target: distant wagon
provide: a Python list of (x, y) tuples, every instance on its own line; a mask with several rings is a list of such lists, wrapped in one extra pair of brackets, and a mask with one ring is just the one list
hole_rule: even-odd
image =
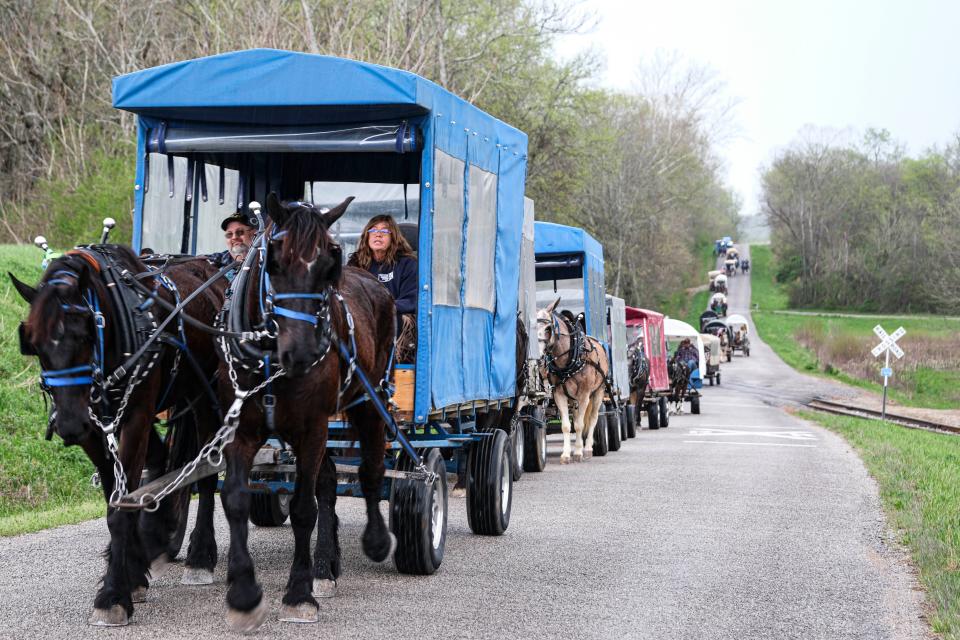
[(664, 316), (654, 311), (638, 308), (626, 307), (626, 316), (631, 364), (631, 402), (635, 405), (638, 417), (641, 411), (646, 411), (650, 430), (669, 426), (669, 414), (667, 401), (670, 391), (670, 382), (667, 367), (668, 354), (664, 330)]

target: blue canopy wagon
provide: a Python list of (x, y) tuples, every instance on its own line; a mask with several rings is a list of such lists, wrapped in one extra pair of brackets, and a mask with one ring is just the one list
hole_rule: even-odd
[[(136, 115), (137, 147), (133, 245), (160, 253), (207, 253), (222, 249), (221, 219), (272, 193), (325, 205), (356, 195), (356, 201), (332, 229), (349, 255), (364, 224), (373, 215), (390, 212), (419, 254), (416, 363), (395, 373), (394, 417), (405, 439), (446, 471), (465, 479), (470, 526), (478, 533), (502, 534), (509, 522), (512, 500), (510, 425), (477, 426), (515, 399), (517, 372), (516, 353), (527, 136), (430, 81), (409, 72), (351, 60), (259, 48), (180, 62), (119, 76), (113, 80), (113, 106)], [(441, 562), (446, 531), (446, 473), (432, 488), (408, 477), (400, 442), (390, 442), (391, 527), (422, 525), (429, 527), (425, 562), (395, 559), (401, 571), (431, 574)], [(255, 523), (282, 524), (284, 495), (292, 491), (289, 454), (278, 441), (258, 457), (256, 489), (267, 492), (255, 501)], [(347, 425), (332, 423), (330, 448), (341, 452), (338, 469), (351, 472), (353, 440), (345, 435)], [(349, 477), (340, 486), (342, 494), (359, 494), (359, 486)], [(399, 499), (400, 494), (416, 494), (417, 500)]]
[(608, 428), (594, 431), (594, 455), (603, 456), (610, 450), (618, 450), (623, 439), (635, 432), (636, 419), (633, 410), (629, 408), (629, 366), (627, 350), (625, 305), (623, 300), (606, 294), (604, 280), (604, 262), (602, 245), (585, 230), (555, 223), (535, 222), (537, 302), (539, 308), (545, 308), (559, 297), (561, 301), (559, 308), (570, 312), (581, 320), (586, 334), (597, 339), (605, 345), (610, 366), (606, 407), (602, 415)]

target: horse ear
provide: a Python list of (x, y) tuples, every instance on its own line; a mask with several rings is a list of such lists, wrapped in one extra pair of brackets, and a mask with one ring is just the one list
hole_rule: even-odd
[(558, 297), (557, 299), (546, 308), (546, 310), (549, 314), (553, 314), (555, 311), (561, 300), (561, 297)]
[(37, 289), (26, 284), (18, 280), (12, 273), (8, 272), (8, 275), (12, 282), (16, 290), (23, 299), (31, 305), (37, 294)]
[(267, 197), (266, 202), (266, 208), (268, 216), (275, 224), (280, 225), (284, 224), (288, 216), (288, 211), (283, 205), (275, 192), (271, 192)]
[(354, 196), (350, 196), (338, 205), (321, 215), (324, 224), (328, 229), (344, 214), (348, 207), (355, 198)]

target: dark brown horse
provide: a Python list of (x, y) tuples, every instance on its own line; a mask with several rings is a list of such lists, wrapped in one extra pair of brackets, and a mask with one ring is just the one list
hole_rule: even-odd
[[(39, 357), (43, 385), (52, 398), (55, 409), (51, 425), (67, 446), (80, 445), (98, 470), (106, 501), (120, 494), (115, 477), (125, 477), (124, 492), (136, 489), (146, 466), (154, 478), (169, 468), (168, 446), (192, 441), (195, 449), (218, 424), (215, 395), (200, 395), (217, 371), (218, 360), (212, 339), (189, 324), (180, 332), (176, 321), (170, 323), (169, 342), (156, 341), (156, 349), (148, 349), (124, 377), (116, 371), (144, 335), (137, 326), (162, 324), (178, 295), (185, 300), (218, 270), (204, 260), (190, 260), (165, 268), (163, 278), (147, 277), (141, 282), (167, 305), (143, 295), (123, 298), (121, 278), (148, 271), (126, 246), (100, 245), (73, 251), (51, 263), (36, 289), (10, 276), (18, 292), (31, 305), (28, 319), (20, 326), (21, 352)], [(186, 516), (190, 489), (184, 489), (163, 502), (154, 514), (107, 509), (107, 521), (110, 537), (107, 569), (95, 599), (90, 624), (110, 626), (125, 625), (133, 611), (133, 601), (143, 601), (151, 569), (156, 573), (179, 549), (180, 542), (170, 545)], [(191, 538), (187, 566), (211, 577), (217, 554), (213, 528), (213, 496), (216, 486), (216, 476), (202, 482), (197, 524)], [(188, 304), (185, 311), (202, 322), (212, 324), (223, 302), (224, 283), (209, 287)], [(163, 442), (154, 427), (155, 415), (166, 408), (182, 416)], [(118, 377), (117, 394), (103, 388), (113, 372)], [(113, 422), (118, 443), (99, 426)], [(124, 300), (143, 300), (144, 308), (134, 312)], [(189, 352), (180, 352), (171, 342), (184, 340)], [(124, 475), (115, 474), (117, 459)], [(115, 456), (108, 443), (116, 445)]]
[[(253, 258), (249, 277), (237, 284), (246, 316), (254, 323), (275, 327), (277, 359), (285, 374), (263, 390), (276, 398), (273, 422), (276, 434), (292, 446), (296, 455), (297, 481), (289, 511), (295, 540), (294, 557), (279, 619), (294, 622), (317, 622), (319, 606), (316, 597), (332, 597), (340, 570), (340, 552), (337, 539), (335, 466), (326, 451), (329, 418), (344, 406), (363, 451), (358, 477), (366, 500), (368, 522), (361, 541), (366, 555), (378, 563), (389, 558), (394, 542), (378, 509), (385, 468), (385, 423), (369, 401), (351, 405), (364, 391), (338, 346), (342, 342), (374, 384), (384, 377), (395, 333), (395, 305), (388, 291), (365, 271), (343, 266), (340, 247), (331, 240), (327, 230), (344, 212), (352, 198), (326, 213), (301, 202), (281, 203), (273, 193), (266, 202), (271, 221)], [(227, 621), (232, 630), (249, 632), (258, 628), (268, 613), (247, 546), (250, 494), (246, 487), (254, 456), (268, 435), (263, 395), (245, 401), (234, 441), (226, 447), (227, 470), (221, 497), (231, 529), (228, 577)], [(221, 398), (232, 403), (236, 394), (229, 382), (229, 367), (236, 367), (239, 386), (248, 391), (266, 380), (263, 373), (244, 372), (241, 361), (228, 354), (221, 378)], [(315, 552), (311, 558), (310, 540), (315, 525), (319, 528)], [(261, 315), (261, 302), (268, 317)]]

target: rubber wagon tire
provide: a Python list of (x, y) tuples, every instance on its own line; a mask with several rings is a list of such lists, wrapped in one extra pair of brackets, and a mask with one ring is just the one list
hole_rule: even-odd
[[(597, 423), (593, 433), (594, 437), (592, 452), (594, 456), (601, 457), (607, 455), (609, 448), (609, 443), (608, 434), (609, 428), (606, 420), (606, 416), (602, 415), (598, 415), (597, 419)], [(606, 405), (603, 405), (600, 411), (606, 411)], [(584, 430), (588, 427), (584, 424)]]
[(261, 527), (277, 527), (283, 525), (288, 518), (292, 495), (288, 494), (253, 492), (251, 496), (250, 515), (250, 521), (254, 524)]
[(692, 396), (690, 400), (691, 406), (691, 413), (695, 415), (700, 415), (700, 396)]
[(629, 437), (627, 430), (627, 404), (622, 404), (620, 409), (619, 418), (619, 422), (621, 439), (621, 443), (625, 442)]
[(526, 434), (523, 428), (522, 422), (518, 420), (514, 425), (512, 431), (507, 435), (510, 439), (511, 451), (511, 458), (512, 478), (515, 483), (522, 477), (524, 469), (523, 465), (526, 451), (525, 444), (525, 440)]
[(612, 402), (606, 406), (607, 413), (606, 417), (606, 421), (608, 441), (608, 447), (610, 451), (619, 451), (622, 443), (621, 434), (621, 429), (619, 413), (616, 409)]
[(626, 410), (627, 438), (635, 438), (637, 433), (638, 414), (635, 405), (631, 404), (627, 404), (625, 408)]
[(658, 404), (659, 405), (660, 419), (660, 424), (661, 428), (667, 428), (669, 425), (669, 409), (667, 399), (666, 397), (660, 397)]
[(721, 384), (721, 374), (718, 372), (716, 375), (716, 384), (719, 385)]
[(659, 407), (658, 403), (654, 401), (647, 404), (646, 408), (648, 419), (648, 428), (651, 430), (655, 430), (659, 429)]
[[(425, 464), (428, 470), (437, 474), (437, 479), (431, 486), (420, 480), (396, 478), (392, 481), (389, 508), (389, 525), (398, 542), (394, 555), (394, 564), (400, 573), (416, 575), (432, 575), (440, 566), (444, 556), (448, 516), (448, 501), (446, 467), (439, 449), (432, 449), (426, 454)], [(408, 455), (401, 454), (396, 469), (400, 471), (413, 471), (414, 463)]]
[(511, 466), (510, 441), (504, 431), (495, 428), (483, 430), (490, 435), (473, 443), (468, 454), (466, 474), (466, 496), (468, 524), (473, 532), (480, 535), (503, 535), (509, 524), (513, 494)]
[(523, 460), (524, 470), (528, 472), (542, 472), (547, 464), (547, 450), (545, 416), (544, 407), (535, 407), (528, 413), (528, 419), (523, 420), (522, 425), (524, 432), (524, 456)]

